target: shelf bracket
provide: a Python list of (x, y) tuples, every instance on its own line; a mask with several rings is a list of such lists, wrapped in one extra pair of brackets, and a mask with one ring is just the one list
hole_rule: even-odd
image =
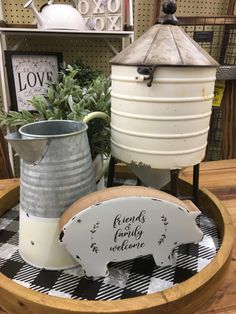
[(120, 52), (108, 41), (110, 40), (104, 39), (103, 38), (104, 41), (110, 49), (114, 54), (115, 55), (116, 55)]

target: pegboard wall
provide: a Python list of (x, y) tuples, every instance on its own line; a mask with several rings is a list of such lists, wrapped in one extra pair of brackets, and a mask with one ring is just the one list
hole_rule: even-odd
[[(177, 15), (185, 16), (194, 15), (200, 16), (205, 15), (223, 15), (227, 13), (228, 6), (229, 0), (188, 0), (177, 0)], [(33, 15), (30, 10), (26, 10), (22, 7), (26, 1), (22, 0), (2, 0), (3, 14), (5, 19), (8, 23), (19, 24), (27, 24), (33, 22)], [(147, 1), (141, 0), (133, 1), (135, 9), (135, 23), (138, 29), (140, 28), (149, 26), (153, 15), (153, 6), (155, 2), (161, 2), (157, 0), (151, 0)], [(35, 4), (38, 9), (44, 5), (47, 0), (35, 0)], [(53, 3), (65, 3), (69, 4), (73, 1), (65, 0), (58, 0)]]
[[(101, 70), (105, 75), (109, 75), (110, 71), (109, 61), (115, 54), (102, 39), (83, 39), (60, 37), (27, 37), (28, 38), (16, 37), (8, 37), (7, 44), (8, 49), (12, 49), (17, 45), (17, 50), (28, 51), (42, 51), (63, 52), (63, 58), (67, 63), (71, 63), (79, 57), (92, 67)], [(208, 15), (220, 15), (227, 14), (228, 5), (230, 0), (213, 0), (209, 1), (203, 0), (177, 0), (177, 16), (186, 16), (193, 15), (197, 16)], [(154, 22), (155, 12), (156, 8), (161, 5), (161, 0), (150, 0), (148, 1), (142, 0), (133, 1), (134, 11), (134, 22), (135, 38), (144, 33)], [(0, 0), (2, 5), (2, 16), (7, 23), (14, 24), (29, 24), (36, 23), (32, 11), (24, 8), (25, 0)], [(122, 44), (121, 39), (114, 39), (109, 41), (114, 46), (117, 51), (121, 50)], [(46, 0), (35, 0), (35, 6), (39, 9), (48, 1)], [(72, 1), (66, 0), (55, 0), (54, 3), (62, 3), (71, 4)], [(0, 98), (0, 106), (1, 104), (1, 96)]]
[(190, 0), (177, 0), (177, 6), (178, 6), (176, 15), (187, 16), (196, 15), (194, 16), (215, 15), (223, 15), (227, 14), (228, 4), (229, 4), (229, 0), (200, 0), (194, 1)]
[[(7, 41), (7, 47), (13, 47), (18, 41), (18, 50), (25, 51), (36, 51), (63, 52), (63, 60), (68, 63), (70, 63), (80, 58), (87, 64), (94, 68), (101, 70), (105, 75), (109, 75), (110, 69), (109, 61), (114, 55), (113, 51), (105, 43), (105, 42), (99, 39), (79, 39), (72, 37), (47, 37), (49, 38), (35, 36), (29, 37), (27, 35), (27, 39), (20, 40), (16, 37), (9, 37)], [(114, 39), (108, 41), (119, 51), (121, 48), (121, 40)]]
[[(17, 49), (24, 51), (44, 51), (63, 52), (63, 58), (68, 64), (81, 57), (86, 63), (90, 64), (93, 68), (97, 68), (107, 75), (110, 73), (110, 67), (108, 61), (115, 55), (106, 43), (101, 39), (84, 39), (61, 37), (31, 37), (27, 36), (25, 39), (9, 36), (7, 39), (7, 45), (9, 50), (17, 44), (18, 45)], [(7, 23), (14, 24), (30, 24), (35, 23), (35, 20), (32, 11), (23, 7), (25, 2), (24, 0), (16, 0), (12, 1), (2, 1), (4, 19)], [(121, 40), (110, 40), (110, 42), (118, 52), (121, 48)], [(42, 0), (36, 0), (35, 5), (39, 10), (46, 1)], [(70, 4), (72, 1), (66, 1), (60, 0), (53, 3), (63, 3)]]
[[(177, 5), (177, 9), (176, 16), (196, 16), (219, 15), (226, 15), (228, 8), (230, 0), (210, 0), (212, 1), (206, 0), (176, 0)], [(155, 14), (155, 10), (158, 6), (162, 7), (163, 0), (158, 0), (144, 1), (138, 0), (140, 1), (133, 1), (134, 5), (134, 13), (135, 31), (135, 35), (138, 36), (142, 35), (153, 23)], [(236, 13), (236, 7), (235, 9), (235, 15)]]
[[(21, 41), (18, 50), (54, 51), (62, 51), (65, 62), (71, 62), (77, 58), (80, 57), (90, 64), (93, 67), (100, 69), (107, 75), (110, 71), (110, 67), (108, 61), (113, 57), (113, 53), (103, 40), (93, 39), (80, 39), (60, 37), (56, 38), (38, 37), (34, 37)], [(210, 1), (202, 0), (177, 0), (177, 15), (185, 16), (192, 15), (221, 15), (226, 14), (229, 2), (229, 0), (214, 0)], [(35, 22), (32, 11), (24, 8), (25, 0), (2, 0), (3, 17), (6, 22), (12, 24), (31, 24)], [(144, 1), (138, 0), (140, 1), (133, 1), (134, 9), (135, 37), (139, 36), (149, 28), (153, 23), (153, 19), (155, 14), (154, 9), (155, 5), (161, 2), (157, 0)], [(112, 40), (112, 45), (119, 51), (121, 48), (121, 40)], [(13, 47), (20, 38), (13, 38), (7, 41), (9, 48)], [(46, 0), (35, 0), (35, 6), (39, 9), (45, 4)], [(72, 1), (68, 0), (57, 0), (53, 3), (64, 3), (71, 4)]]

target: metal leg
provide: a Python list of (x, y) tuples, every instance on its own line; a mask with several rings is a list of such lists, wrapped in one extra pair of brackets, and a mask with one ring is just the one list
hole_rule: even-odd
[(115, 158), (111, 156), (110, 163), (109, 162), (108, 176), (107, 183), (107, 187), (112, 187), (114, 178), (115, 170), (115, 166), (116, 162)]
[(199, 189), (199, 176), (200, 164), (196, 164), (198, 165), (194, 165), (193, 174), (193, 190), (192, 192), (193, 196), (193, 200), (196, 206), (198, 205)]
[(178, 182), (180, 169), (172, 169), (174, 170), (170, 170), (171, 174), (171, 194), (174, 196), (178, 197)]

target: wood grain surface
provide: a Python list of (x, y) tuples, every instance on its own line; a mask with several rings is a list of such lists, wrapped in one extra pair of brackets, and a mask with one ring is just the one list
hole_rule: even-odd
[(10, 209), (18, 203), (19, 197), (20, 186), (19, 185), (19, 179), (7, 179), (5, 180), (0, 180), (0, 216), (4, 214), (8, 209)]
[(2, 132), (0, 128), (0, 179), (5, 179), (12, 178), (13, 176), (9, 159), (6, 143)]
[[(203, 314), (231, 314), (236, 313), (236, 286), (235, 282), (236, 264), (236, 243), (234, 245), (232, 258), (225, 262), (223, 272), (230, 261), (230, 266), (222, 280), (220, 275), (214, 277), (211, 283), (211, 292), (208, 288), (191, 293), (187, 299), (182, 301), (182, 307), (181, 314), (185, 313), (188, 314), (193, 312), (189, 310), (189, 302), (195, 302), (195, 308), (199, 308), (195, 313)], [(230, 213), (234, 223), (234, 229), (236, 225), (236, 160), (229, 160), (225, 161), (209, 162), (201, 164), (200, 185), (206, 187), (214, 192), (222, 201)], [(180, 297), (176, 289), (173, 296), (163, 293), (159, 295), (154, 294), (146, 299), (142, 297), (138, 299), (135, 306), (143, 309), (137, 312), (132, 311), (132, 300), (124, 300), (128, 309), (127, 313), (170, 313), (170, 311), (156, 311), (150, 308), (150, 302), (165, 302), (165, 298), (176, 298)], [(21, 312), (12, 311), (12, 313), (53, 313), (55, 298), (49, 298), (52, 300), (47, 304), (47, 308), (42, 312), (40, 308), (35, 307), (36, 312), (28, 311), (27, 306), (27, 291), (21, 286), (24, 298), (21, 301), (17, 301), (18, 291), (13, 289), (12, 293), (16, 295), (15, 300), (9, 300), (10, 305), (18, 302), (22, 310)], [(83, 301), (79, 305), (84, 309), (84, 313), (97, 313), (96, 307), (87, 306)], [(226, 217), (226, 228), (222, 232), (228, 235), (233, 233), (233, 228), (229, 218)], [(65, 310), (68, 306), (68, 300), (61, 300), (60, 306), (55, 313), (66, 313)], [(212, 298), (200, 309), (198, 303), (207, 299), (215, 288), (216, 292)], [(45, 296), (34, 292), (35, 302), (43, 303)], [(183, 178), (192, 179), (191, 169), (185, 169), (182, 174)], [(112, 313), (117, 310), (114, 307), (114, 301), (109, 305), (107, 301), (107, 309)], [(169, 309), (176, 313), (174, 302)], [(189, 289), (188, 282), (183, 286), (186, 291)], [(221, 255), (219, 262), (225, 257)], [(217, 199), (215, 204), (217, 212)], [(203, 280), (198, 277), (197, 280)], [(207, 271), (211, 271), (209, 267)]]
[[(236, 158), (231, 160), (223, 161), (215, 161), (202, 163), (200, 167), (200, 184), (208, 189), (218, 197), (229, 212), (232, 218), (235, 231), (236, 229)], [(195, 313), (202, 314), (236, 314), (236, 241), (234, 243), (233, 252), (230, 265), (223, 282), (221, 286), (213, 297), (205, 305)], [(183, 172), (183, 176), (191, 179), (192, 173), (192, 169), (187, 169)]]

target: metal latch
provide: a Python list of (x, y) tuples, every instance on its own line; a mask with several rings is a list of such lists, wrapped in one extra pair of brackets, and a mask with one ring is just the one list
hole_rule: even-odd
[(149, 80), (149, 82), (147, 84), (148, 87), (151, 87), (152, 86), (153, 78), (155, 69), (154, 65), (153, 67), (138, 67), (137, 72), (143, 76), (141, 77), (142, 76), (136, 77), (136, 80), (141, 81), (145, 80)]

